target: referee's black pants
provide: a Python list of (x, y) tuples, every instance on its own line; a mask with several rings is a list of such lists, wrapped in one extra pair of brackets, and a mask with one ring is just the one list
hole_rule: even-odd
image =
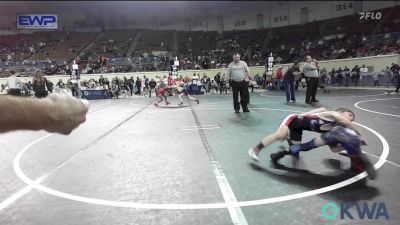
[(305, 102), (311, 102), (316, 101), (316, 94), (319, 84), (319, 78), (312, 77), (308, 77), (310, 78), (307, 78), (307, 83), (306, 98)]
[(9, 88), (9, 93), (10, 95), (21, 96), (21, 89), (17, 88), (11, 88), (10, 90)]
[[(244, 81), (240, 82), (230, 81), (231, 85), (233, 94), (233, 103), (235, 112), (239, 111), (240, 110), (240, 106), (242, 106), (243, 111), (248, 111), (249, 95), (248, 84), (249, 83)], [(240, 92), (240, 104), (238, 97)]]

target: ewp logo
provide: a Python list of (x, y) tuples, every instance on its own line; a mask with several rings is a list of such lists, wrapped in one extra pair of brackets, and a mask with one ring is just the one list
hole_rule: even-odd
[[(341, 203), (339, 208), (336, 203), (331, 202), (327, 202), (322, 208), (322, 214), (325, 219), (332, 220), (338, 217), (340, 212), (340, 219), (354, 219), (354, 215), (358, 215), (358, 219), (381, 219), (381, 217), (386, 220), (390, 219), (387, 209), (385, 204), (381, 202), (380, 203), (374, 202), (370, 207), (365, 201), (363, 204), (355, 203)], [(358, 213), (351, 212), (350, 208), (353, 208), (353, 211), (355, 211)], [(330, 207), (334, 210), (329, 210)]]
[(57, 19), (57, 15), (51, 14), (27, 14), (23, 15), (18, 15), (17, 20), (17, 28), (20, 29), (56, 29), (58, 28), (57, 24), (58, 20)]
[(360, 20), (365, 19), (363, 20), (374, 19), (378, 20), (381, 19), (382, 15), (382, 13), (380, 12), (359, 12), (360, 16)]

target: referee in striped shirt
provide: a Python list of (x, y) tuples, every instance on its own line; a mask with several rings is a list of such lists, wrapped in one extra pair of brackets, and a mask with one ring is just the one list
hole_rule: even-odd
[(320, 102), (315, 98), (316, 94), (319, 84), (319, 67), (317, 62), (308, 55), (306, 57), (306, 63), (304, 63), (303, 68), (303, 73), (307, 80), (307, 86), (305, 103), (308, 104), (312, 104), (318, 102)]
[[(235, 113), (240, 113), (240, 105), (244, 112), (250, 112), (248, 108), (249, 99), (249, 95), (248, 84), (250, 79), (252, 79), (248, 65), (245, 61), (240, 60), (240, 53), (234, 53), (233, 57), (233, 61), (229, 64), (226, 76), (229, 81), (232, 88), (234, 109)], [(239, 101), (239, 93), (240, 95), (240, 104)]]

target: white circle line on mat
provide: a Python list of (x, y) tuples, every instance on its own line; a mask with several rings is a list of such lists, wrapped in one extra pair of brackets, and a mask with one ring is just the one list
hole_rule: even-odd
[[(360, 180), (367, 176), (366, 171), (348, 179), (332, 185), (309, 191), (289, 195), (270, 198), (254, 200), (235, 202), (192, 204), (182, 204), (168, 203), (164, 204), (148, 203), (122, 202), (92, 198), (81, 196), (71, 194), (52, 189), (32, 180), (25, 175), (20, 166), (20, 160), (24, 153), (35, 144), (52, 135), (48, 135), (27, 145), (18, 153), (13, 162), (13, 167), (16, 174), (22, 181), (38, 190), (51, 195), (70, 200), (92, 204), (99, 205), (117, 207), (151, 209), (207, 209), (222, 208), (241, 207), (262, 205), (286, 201), (308, 197), (332, 191), (347, 186)], [(356, 124), (371, 132), (379, 138), (383, 146), (383, 151), (378, 161), (374, 166), (375, 169), (379, 169), (386, 161), (389, 154), (389, 147), (388, 143), (384, 137), (376, 131), (361, 124), (355, 123)]]
[(355, 103), (354, 106), (359, 109), (365, 111), (377, 114), (386, 115), (386, 116), (399, 117), (400, 119), (400, 115), (394, 114), (385, 113), (371, 110), (360, 107), (359, 104), (365, 102), (384, 101), (382, 100), (393, 100), (395, 99), (400, 100), (400, 98), (387, 98), (385, 99), (376, 99), (360, 101)]

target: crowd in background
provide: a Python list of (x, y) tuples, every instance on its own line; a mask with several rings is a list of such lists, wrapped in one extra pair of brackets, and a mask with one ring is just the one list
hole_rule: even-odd
[[(265, 66), (268, 57), (273, 56), (275, 65), (303, 61), (306, 55), (312, 55), (317, 61), (392, 54), (398, 54), (400, 49), (400, 20), (396, 20), (400, 6), (378, 10), (386, 17), (378, 21), (370, 20), (360, 21), (359, 15), (351, 15), (320, 21), (313, 21), (303, 24), (265, 29), (239, 30), (225, 31), (221, 33), (214, 31), (193, 31), (131, 30), (103, 30), (99, 33), (93, 32), (83, 33), (66, 31), (42, 32), (1, 36), (0, 43), (0, 77), (26, 76), (21, 93), (33, 92), (32, 78), (38, 69), (45, 75), (73, 75), (74, 71), (79, 74), (97, 74), (154, 71), (169, 71), (175, 60), (179, 60), (179, 70), (194, 70), (220, 68), (226, 68), (231, 61), (233, 52), (240, 52), (242, 60), (250, 66)], [(319, 83), (321, 87), (371, 85), (376, 86), (396, 84), (397, 78), (393, 64), (380, 71), (375, 71), (368, 65), (355, 65), (351, 68), (345, 67), (332, 68), (328, 72), (324, 67), (319, 70)], [(149, 80), (144, 78), (113, 79), (107, 84), (94, 80), (82, 81), (81, 88), (103, 88), (110, 89), (114, 83), (119, 87), (127, 90), (131, 95), (146, 92)], [(260, 87), (268, 91), (282, 89), (282, 78), (286, 71), (279, 69), (273, 75), (255, 74), (255, 81), (250, 81), (249, 85), (252, 89)], [(204, 93), (209, 93), (214, 90), (221, 92), (222, 83), (228, 83), (223, 87), (229, 87), (229, 82), (217, 76), (211, 77), (196, 75)], [(296, 81), (296, 87), (303, 87), (306, 79), (300, 76)], [(51, 82), (45, 81), (47, 90), (52, 90)], [(10, 89), (3, 84), (2, 91)], [(75, 87), (67, 82), (64, 86)], [(136, 36), (139, 32), (143, 34), (140, 38)], [(74, 64), (78, 65), (77, 69), (72, 68)]]
[[(351, 68), (345, 67), (332, 68), (331, 72), (323, 68), (319, 70), (319, 86), (325, 92), (329, 90), (331, 86), (363, 86), (367, 85), (378, 86), (389, 86), (397, 83), (400, 68), (398, 64), (393, 63), (382, 70), (378, 72), (370, 73), (367, 65), (355, 65)], [(140, 96), (146, 96), (150, 97), (155, 95), (159, 87), (164, 87), (171, 84), (171, 79), (176, 78), (170, 73), (161, 77), (158, 76), (154, 79), (150, 79), (145, 76), (141, 77), (120, 78), (116, 76), (110, 80), (108, 78), (101, 75), (99, 79), (82, 80), (79, 85), (81, 90), (106, 90), (112, 99), (122, 95), (126, 97), (135, 95)], [(33, 77), (19, 77), (17, 73), (13, 73), (8, 79), (7, 85), (2, 84), (0, 92), (26, 96), (33, 95), (37, 97), (44, 97), (55, 88), (68, 89), (77, 97), (78, 88), (74, 80), (69, 79), (65, 82), (61, 79), (54, 85), (51, 81), (45, 78), (42, 71), (36, 70)], [(202, 75), (194, 73), (192, 77), (186, 76), (185, 77), (179, 76), (179, 79), (188, 84), (194, 84), (198, 86), (201, 94), (217, 94), (228, 93), (230, 90), (230, 84), (225, 75), (219, 72), (213, 76)], [(265, 89), (265, 91), (285, 90), (284, 82), (283, 78), (286, 71), (280, 66), (269, 76), (266, 70), (263, 74), (256, 73), (253, 80), (249, 81), (249, 87), (253, 93), (255, 89)], [(306, 77), (301, 72), (300, 76), (296, 76), (294, 80), (296, 90), (306, 89)], [(16, 92), (15, 93), (15, 89), (20, 89)]]
[[(296, 61), (302, 61), (306, 55), (311, 55), (319, 61), (390, 54), (398, 54), (400, 49), (400, 35), (399, 28), (400, 20), (395, 19), (400, 7), (396, 7), (380, 10), (387, 16), (379, 21), (368, 20), (360, 22), (359, 15), (352, 15), (320, 21), (312, 21), (308, 23), (267, 29), (261, 29), (226, 31), (219, 33), (215, 31), (176, 31), (177, 43), (173, 38), (173, 31), (161, 31), (146, 30), (140, 31), (147, 36), (134, 40), (139, 30), (106, 30), (99, 33), (82, 33), (58, 31), (54, 33), (46, 32), (39, 32), (31, 34), (19, 34), (14, 37), (1, 38), (0, 45), (0, 76), (7, 77), (13, 69), (21, 73), (26, 69), (29, 62), (39, 60), (43, 63), (41, 68), (46, 75), (57, 74), (69, 74), (72, 60), (77, 57), (82, 58), (79, 69), (81, 74), (156, 71), (168, 71), (177, 56), (181, 70), (226, 68), (230, 62), (233, 52), (241, 52), (241, 57), (250, 66), (264, 66), (271, 52), (276, 64), (292, 63)], [(33, 67), (39, 67), (37, 62)]]
[[(319, 83), (321, 88), (328, 88), (331, 86), (340, 86), (344, 87), (355, 86), (380, 86), (382, 85), (388, 87), (396, 84), (399, 77), (399, 64), (393, 63), (380, 71), (376, 72), (368, 72), (368, 66), (364, 65), (355, 65), (351, 69), (346, 66), (342, 67), (334, 68), (330, 71), (327, 71), (325, 67), (319, 70)], [(283, 76), (285, 72), (280, 65), (274, 74), (268, 76), (266, 72), (261, 76), (259, 73), (254, 76), (256, 84), (264, 87), (267, 91), (278, 90), (284, 90), (283, 80)], [(306, 78), (303, 73), (295, 78), (295, 90), (306, 88)]]

